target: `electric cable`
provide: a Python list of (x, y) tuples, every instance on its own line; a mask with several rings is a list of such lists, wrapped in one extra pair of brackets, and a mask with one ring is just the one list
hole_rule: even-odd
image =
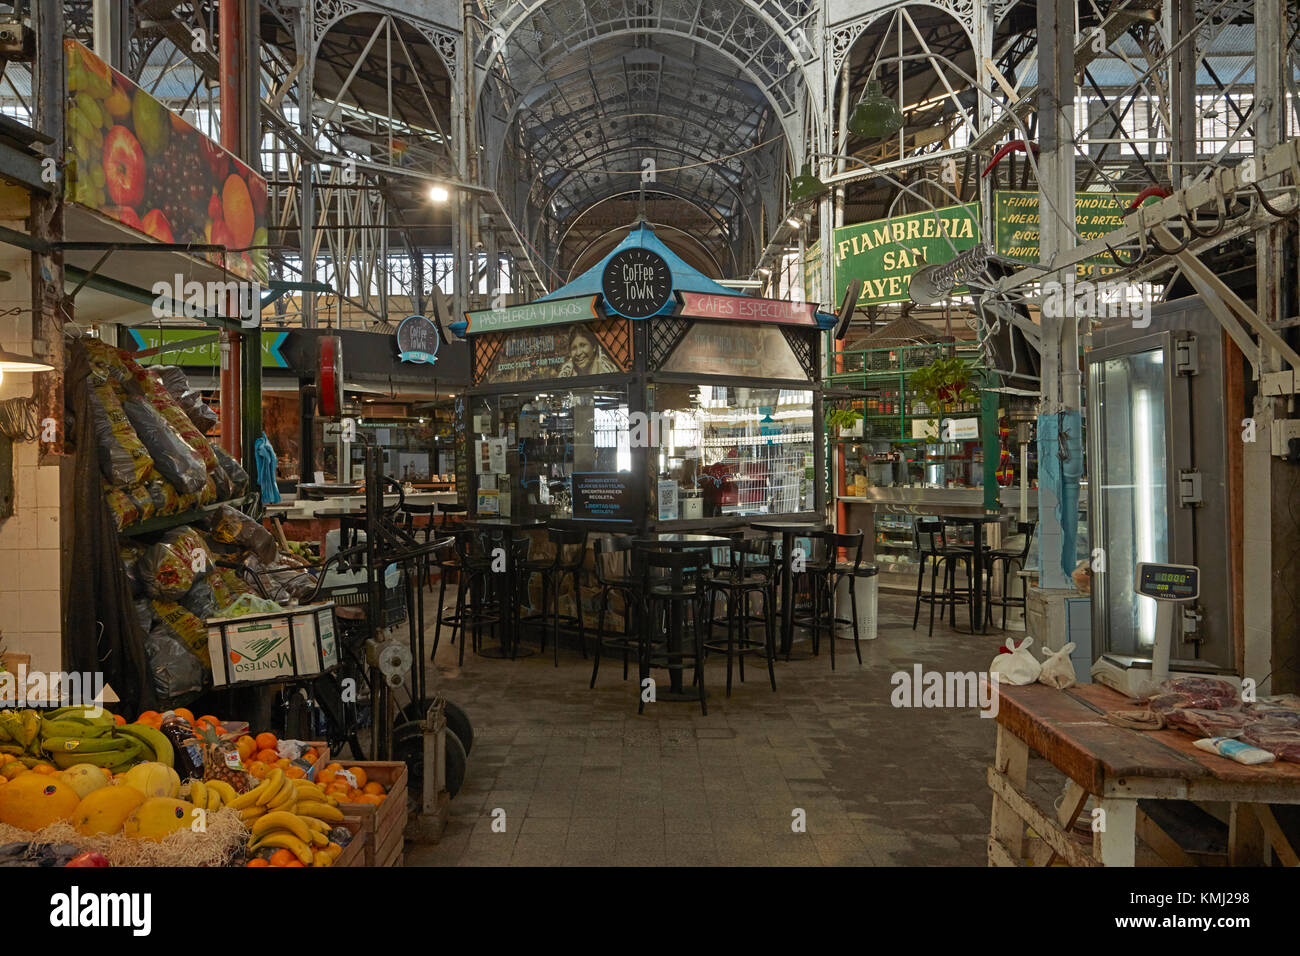
[(36, 402), (31, 397), (19, 397), (0, 401), (0, 433), (13, 442), (34, 441), (39, 437), (40, 431)]

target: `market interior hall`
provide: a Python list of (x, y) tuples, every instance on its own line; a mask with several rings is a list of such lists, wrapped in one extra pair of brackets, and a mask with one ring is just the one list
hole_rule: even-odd
[[(1269, 869), (1300, 864), (1300, 10), (1297, 0), (688, 0), (21, 0), (0, 4), (0, 874), (98, 866), (163, 892), (166, 869), (498, 867), (892, 868), (901, 900), (922, 868), (999, 867), (970, 903), (1020, 891), (1031, 868), (1098, 868), (1088, 920), (1244, 929), (1268, 911)], [(97, 925), (99, 900), (64, 885), (51, 926)], [(1205, 901), (1190, 892), (1205, 867), (1236, 869)]]

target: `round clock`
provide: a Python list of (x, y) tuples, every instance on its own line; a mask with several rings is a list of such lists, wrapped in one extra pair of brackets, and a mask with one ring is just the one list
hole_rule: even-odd
[(665, 259), (657, 253), (648, 249), (634, 247), (620, 251), (610, 258), (602, 272), (602, 293), (607, 307), (618, 315), (633, 319), (642, 319), (660, 312), (671, 298), (673, 289), (671, 271)]

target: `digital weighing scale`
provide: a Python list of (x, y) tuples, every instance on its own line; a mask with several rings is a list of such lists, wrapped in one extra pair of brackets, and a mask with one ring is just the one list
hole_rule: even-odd
[[(1142, 562), (1137, 564), (1134, 587), (1135, 593), (1152, 599), (1156, 602), (1157, 613), (1151, 658), (1106, 653), (1092, 665), (1091, 674), (1093, 680), (1131, 697), (1143, 696), (1171, 676), (1190, 676), (1208, 673), (1236, 682), (1236, 678), (1218, 673), (1212, 666), (1204, 671), (1180, 670), (1170, 673), (1171, 649), (1177, 637), (1177, 605), (1195, 601), (1200, 596), (1200, 575), (1197, 566)], [(1181, 667), (1186, 667), (1186, 662), (1179, 662)]]

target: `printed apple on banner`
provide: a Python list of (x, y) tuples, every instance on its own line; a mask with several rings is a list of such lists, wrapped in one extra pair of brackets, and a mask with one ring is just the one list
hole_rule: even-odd
[(265, 179), (78, 42), (65, 39), (68, 94), (66, 101), (66, 198), (164, 243), (209, 243), (225, 246), (227, 251), (204, 253), (210, 261), (247, 280), (267, 282), (267, 185)]

